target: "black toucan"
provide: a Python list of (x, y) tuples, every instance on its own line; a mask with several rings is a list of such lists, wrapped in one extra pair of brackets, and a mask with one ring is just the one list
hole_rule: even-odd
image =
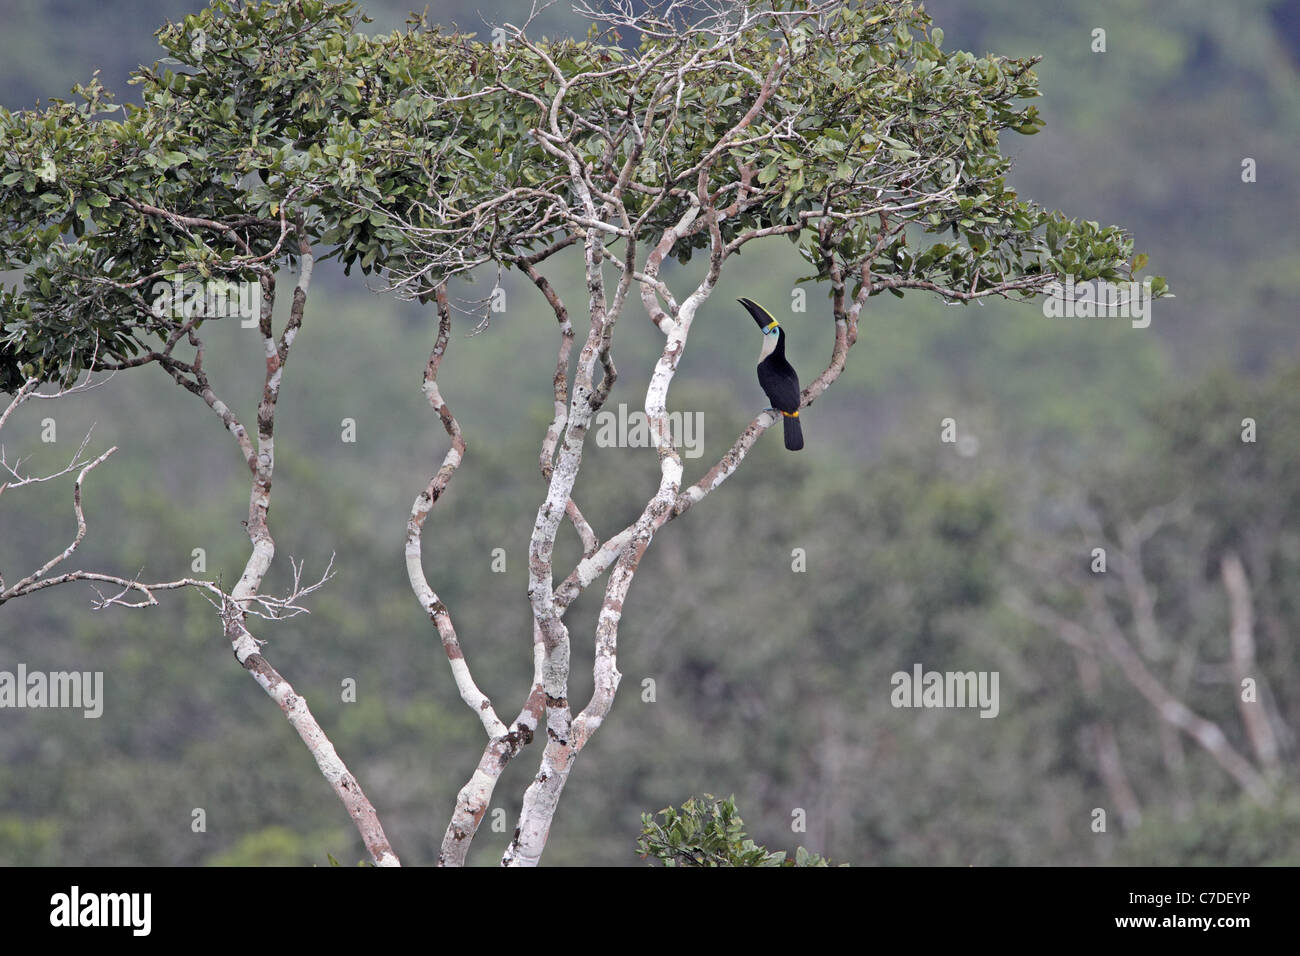
[(748, 298), (739, 298), (739, 302), (748, 310), (764, 334), (764, 340), (757, 367), (758, 381), (773, 408), (781, 413), (784, 421), (784, 443), (788, 450), (801, 450), (804, 445), (799, 417), (800, 387), (797, 374), (785, 357), (785, 334), (776, 319), (758, 304)]

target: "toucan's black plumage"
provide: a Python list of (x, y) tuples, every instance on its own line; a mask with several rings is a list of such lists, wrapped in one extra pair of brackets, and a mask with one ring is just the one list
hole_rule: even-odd
[(799, 418), (800, 388), (797, 374), (785, 357), (785, 334), (776, 319), (758, 304), (747, 298), (737, 299), (749, 312), (763, 332), (765, 337), (757, 369), (758, 381), (773, 408), (783, 414), (785, 447), (789, 450), (801, 450), (804, 446)]

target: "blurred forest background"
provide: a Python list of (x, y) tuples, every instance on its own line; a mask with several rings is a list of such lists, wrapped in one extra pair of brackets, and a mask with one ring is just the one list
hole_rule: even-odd
[[(639, 815), (703, 792), (735, 795), (752, 837), (776, 849), (807, 848), (852, 864), (1300, 864), (1296, 728), (1300, 726), (1300, 171), (1300, 1), (938, 0), (926, 4), (950, 49), (1041, 56), (1043, 133), (1005, 139), (1019, 193), (1073, 216), (1126, 226), (1179, 297), (1159, 302), (1147, 330), (1120, 319), (1047, 319), (1037, 303), (946, 307), (920, 294), (872, 299), (841, 381), (804, 416), (807, 450), (791, 455), (769, 434), (727, 486), (658, 536), (631, 591), (619, 641), (624, 684), (611, 717), (575, 766), (543, 859), (550, 864), (634, 864)], [(447, 445), (418, 388), (437, 317), (320, 268), (280, 402), (273, 528), (279, 552), (268, 590), (285, 585), (289, 554), (318, 572), (336, 551), (338, 574), (303, 617), (264, 629), (270, 660), (306, 698), (372, 800), (405, 864), (433, 862), (454, 800), (482, 751), (482, 728), (459, 700), (441, 648), (408, 587), (401, 554), (407, 512)], [(0, 864), (320, 864), (364, 858), (358, 837), (294, 731), (233, 659), (210, 607), (198, 594), (169, 595), (148, 611), (91, 611), (89, 588), (73, 584), (0, 607), (0, 668), (103, 670), (105, 712), (0, 711)], [(506, 276), (507, 308), (478, 336), (458, 326), (440, 380), (469, 440), (469, 455), (425, 531), (425, 571), (451, 609), (478, 681), (505, 715), (522, 703), (532, 664), (525, 549), (543, 486), (535, 458), (551, 409), (555, 321), (533, 288)], [(210, 411), (153, 367), (61, 404), (29, 404), (5, 431), (5, 449), (57, 468), (93, 422), (92, 448), (122, 447), (87, 483), (88, 534), (76, 566), (156, 579), (186, 575), (195, 546), (232, 582), (246, 555), (247, 471)], [(809, 290), (809, 313), (789, 315), (790, 293), (806, 265), (781, 241), (746, 254), (700, 314), (672, 396), (676, 409), (704, 411), (704, 458), (685, 463), (693, 481), (765, 403), (753, 375), (758, 342), (736, 295), (764, 301), (787, 324), (793, 363), (810, 378), (829, 354), (822, 290)], [(28, 109), (92, 75), (130, 101), (129, 71), (158, 57), (151, 32), (201, 5), (194, 0), (0, 0), (0, 103)], [(0, 571), (25, 574), (72, 539), (68, 480), (8, 494), (0, 508)], [(1120, 635), (1151, 680), (1210, 722), (1279, 796), (1259, 802), (1188, 736), (1171, 731), (1114, 656), (1080, 650), (1079, 629), (1096, 641)], [(603, 535), (632, 519), (657, 480), (652, 450), (589, 449), (577, 499)], [(1000, 672), (1000, 712), (893, 709), (889, 675), (913, 667)], [(1239, 555), (1249, 583), (1260, 701), (1280, 754), (1272, 760), (1246, 732), (1229, 645), (1231, 607), (1220, 562)], [(247, 423), (260, 388), (259, 339), (229, 323), (209, 329), (209, 370)], [(629, 308), (617, 355), (623, 375), (609, 405), (638, 408), (661, 335)], [(524, 5), (500, 0), (444, 0), (429, 7), (430, 20), (486, 33), (480, 16), (522, 21)], [(596, 599), (574, 604), (574, 701), (587, 700)], [(540, 754), (536, 743), (508, 768), (494, 797), (509, 829)], [(371, 33), (402, 26), (407, 3), (367, 0)], [(586, 32), (563, 3), (544, 13), (540, 33)], [(483, 828), (470, 861), (495, 864), (508, 836)], [(583, 328), (576, 272), (561, 288)], [(44, 416), (57, 417), (59, 444), (39, 443)], [(964, 443), (940, 443), (940, 421), (951, 416)], [(343, 417), (357, 419), (357, 444), (338, 441)], [(356, 678), (359, 701), (340, 703), (340, 680)], [(1107, 548), (1107, 573), (1091, 573), (1093, 547)], [(207, 832), (191, 833), (192, 808), (206, 808)], [(807, 573), (791, 572), (791, 549), (806, 549)], [(790, 832), (794, 808), (807, 810), (807, 833)], [(1243, 158), (1258, 162), (1258, 182), (1242, 183)], [(1090, 52), (1096, 27), (1107, 30), (1107, 53)], [(641, 701), (642, 679), (656, 680), (657, 702)], [(496, 547), (507, 550), (507, 572), (491, 572)], [(1257, 442), (1240, 440), (1246, 417), (1257, 421)], [(1092, 829), (1096, 807), (1108, 810), (1106, 833)]]

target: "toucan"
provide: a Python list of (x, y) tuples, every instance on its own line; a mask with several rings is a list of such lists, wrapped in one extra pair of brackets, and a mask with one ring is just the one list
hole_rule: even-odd
[(804, 445), (799, 417), (800, 387), (797, 374), (785, 357), (785, 333), (775, 318), (755, 302), (745, 297), (736, 300), (747, 309), (765, 335), (757, 367), (758, 380), (773, 409), (781, 412), (784, 423), (784, 441), (786, 449), (794, 451), (802, 449)]

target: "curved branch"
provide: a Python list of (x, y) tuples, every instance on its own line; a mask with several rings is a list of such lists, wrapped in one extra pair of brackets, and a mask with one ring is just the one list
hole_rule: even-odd
[(462, 699), (479, 717), (490, 737), (502, 736), (507, 732), (488, 699), (473, 681), (448, 609), (428, 583), (422, 568), (422, 533), (428, 513), (444, 492), (463, 459), (466, 446), (459, 424), (441, 395), (437, 382), (437, 373), (449, 342), (451, 318), (444, 282), (435, 289), (439, 318), (439, 331), (425, 370), (423, 390), (451, 440), (451, 445), (439, 469), (413, 504), (406, 531), (405, 560), (411, 589), (438, 631)]

